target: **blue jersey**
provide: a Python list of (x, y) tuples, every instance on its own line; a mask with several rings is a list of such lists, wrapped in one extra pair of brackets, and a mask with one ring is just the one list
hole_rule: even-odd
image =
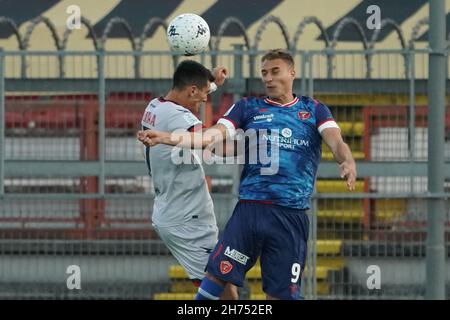
[[(310, 197), (313, 191), (316, 174), (321, 157), (321, 147), (322, 139), (320, 134), (324, 129), (337, 126), (328, 107), (316, 100), (306, 96), (296, 97), (288, 104), (282, 105), (267, 98), (258, 98), (252, 97), (241, 99), (232, 106), (218, 122), (224, 124), (233, 136), (238, 128), (246, 132), (258, 132), (253, 142), (245, 143), (245, 165), (242, 173), (239, 193), (241, 200), (255, 200), (297, 209), (307, 209), (310, 205)], [(274, 165), (258, 161), (249, 161), (252, 157), (251, 153), (258, 149), (265, 148), (269, 157), (274, 155), (273, 144), (278, 146), (278, 157), (272, 157), (271, 161), (277, 162), (275, 174), (262, 174), (262, 169)]]

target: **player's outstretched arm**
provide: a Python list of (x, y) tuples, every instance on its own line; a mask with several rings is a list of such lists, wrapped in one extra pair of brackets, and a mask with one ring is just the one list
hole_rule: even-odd
[(228, 70), (225, 67), (221, 66), (213, 69), (213, 72), (212, 72), (215, 79), (214, 82), (217, 86), (222, 86), (224, 83), (226, 79), (228, 74)]
[(354, 191), (355, 187), (356, 178), (357, 174), (356, 169), (356, 164), (352, 155), (351, 151), (349, 147), (343, 140), (341, 134), (340, 129), (336, 128), (325, 128), (321, 134), (323, 139), (328, 146), (331, 150), (333, 154), (335, 160), (339, 163), (340, 173), (341, 178), (347, 178), (347, 186), (350, 191)]
[(204, 131), (190, 132), (179, 130), (172, 132), (167, 132), (152, 130), (142, 130), (137, 132), (137, 139), (147, 146), (151, 147), (159, 144), (163, 144), (185, 148), (202, 149), (225, 140), (227, 136), (227, 129), (225, 125), (221, 124), (217, 124)]
[(228, 157), (235, 157), (239, 155), (240, 155), (241, 147), (240, 149), (238, 143), (236, 140), (232, 139), (227, 139), (218, 143), (212, 144), (214, 145), (209, 145), (206, 149), (208, 150), (216, 156), (225, 158)]

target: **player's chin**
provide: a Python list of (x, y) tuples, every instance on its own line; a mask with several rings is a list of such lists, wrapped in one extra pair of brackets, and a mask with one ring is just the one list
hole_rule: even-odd
[(266, 86), (266, 91), (267, 95), (271, 97), (271, 98), (275, 98), (275, 99), (279, 97), (280, 95), (279, 89), (278, 91), (277, 88), (267, 88)]

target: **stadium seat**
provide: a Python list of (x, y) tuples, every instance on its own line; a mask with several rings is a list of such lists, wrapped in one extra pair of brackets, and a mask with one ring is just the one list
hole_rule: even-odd
[(158, 293), (154, 295), (153, 299), (156, 300), (194, 300), (196, 293)]
[[(327, 281), (329, 276), (329, 272), (341, 270), (345, 265), (345, 259), (338, 256), (341, 253), (343, 240), (318, 240), (316, 244), (317, 258), (317, 266), (315, 270), (315, 275), (317, 282), (317, 290), (318, 294), (328, 294), (329, 290), (329, 285)], [(192, 299), (197, 290), (189, 279), (187, 274), (181, 265), (170, 265), (168, 273), (171, 283), (171, 293), (160, 293), (155, 295), (153, 299), (160, 300), (169, 300)], [(250, 292), (249, 299), (254, 300), (265, 299), (265, 295), (262, 290), (261, 273), (261, 268), (258, 261), (248, 272), (246, 276), (246, 286)], [(309, 271), (307, 266), (304, 272), (304, 276), (308, 276)]]
[(406, 201), (403, 199), (376, 199), (374, 207), (375, 207), (375, 216), (376, 222), (381, 223), (391, 223), (402, 216), (406, 211)]
[(347, 136), (362, 136), (364, 133), (364, 123), (362, 122), (354, 122), (340, 121), (338, 124), (341, 130), (342, 135)]
[[(318, 180), (316, 184), (316, 189), (318, 193), (342, 193), (349, 192), (345, 183), (341, 180)], [(355, 192), (363, 192), (364, 190), (364, 181), (358, 180), (355, 185)]]

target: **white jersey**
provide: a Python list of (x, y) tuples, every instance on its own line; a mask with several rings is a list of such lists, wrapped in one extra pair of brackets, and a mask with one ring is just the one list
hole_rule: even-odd
[[(155, 197), (152, 220), (156, 226), (165, 227), (174, 226), (196, 221), (200, 224), (216, 224), (212, 200), (208, 190), (203, 167), (198, 160), (188, 164), (173, 161), (172, 153), (188, 152), (191, 159), (196, 160), (195, 151), (164, 145), (157, 145), (153, 147), (146, 147), (146, 159), (155, 190)], [(202, 125), (201, 121), (187, 109), (173, 102), (160, 98), (156, 98), (151, 101), (146, 108), (141, 123), (144, 128), (170, 132), (177, 130), (187, 130)]]

